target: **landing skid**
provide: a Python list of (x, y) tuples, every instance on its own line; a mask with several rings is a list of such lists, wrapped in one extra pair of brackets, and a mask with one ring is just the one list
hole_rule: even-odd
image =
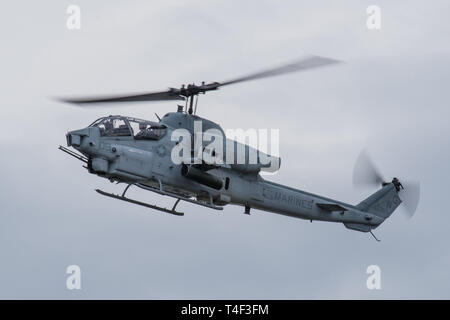
[(146, 207), (157, 210), (165, 212), (171, 214), (179, 216), (183, 216), (185, 214), (182, 212), (175, 211), (175, 208), (179, 201), (178, 199), (172, 209), (169, 209), (150, 204), (139, 201), (129, 198), (128, 198), (123, 195), (118, 195), (111, 193), (105, 192), (99, 189), (94, 190), (102, 195), (110, 197), (116, 199), (128, 202)]
[[(196, 200), (192, 199), (188, 197), (164, 190), (161, 181), (157, 178), (160, 188), (156, 188), (138, 183), (134, 184), (130, 184), (124, 189), (122, 195), (118, 195), (110, 193), (97, 189), (95, 191), (102, 195), (139, 205), (171, 214), (179, 216), (183, 216), (185, 214), (183, 212), (179, 212), (175, 210), (176, 207), (181, 200), (210, 208), (217, 210), (223, 210), (223, 207), (215, 205), (211, 195), (209, 196), (210, 200), (209, 203)], [(151, 191), (159, 194), (172, 197), (177, 199), (172, 209), (169, 209), (146, 203), (129, 198), (125, 197), (125, 195), (128, 190), (132, 185), (135, 185), (145, 190)]]

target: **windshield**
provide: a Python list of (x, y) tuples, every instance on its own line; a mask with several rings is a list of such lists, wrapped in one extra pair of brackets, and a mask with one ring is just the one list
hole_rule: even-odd
[(158, 123), (153, 122), (144, 120), (134, 119), (128, 118), (129, 122), (134, 134), (134, 138), (137, 140), (159, 140), (165, 135), (167, 131), (167, 127)]
[(110, 117), (106, 118), (102, 118), (93, 123), (91, 126), (100, 128), (100, 135), (103, 136), (131, 136), (131, 132), (129, 127), (125, 119), (120, 117)]

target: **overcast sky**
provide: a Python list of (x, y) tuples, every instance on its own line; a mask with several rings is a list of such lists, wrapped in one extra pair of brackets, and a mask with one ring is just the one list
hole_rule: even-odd
[[(0, 74), (2, 119), (0, 142), (1, 151), (0, 228), (0, 298), (88, 298), (162, 299), (167, 298), (206, 299), (257, 298), (276, 299), (309, 298), (450, 298), (449, 210), (450, 116), (450, 26), (448, 1), (282, 1), (99, 1), (76, 0), (70, 1), (15, 1), (2, 5), (1, 26)], [(248, 217), (240, 207), (227, 206), (221, 213), (187, 203), (179, 204), (186, 216), (177, 217), (103, 197), (93, 191), (97, 188), (118, 193), (119, 187), (86, 172), (76, 160), (57, 150), (68, 130), (83, 128), (102, 115), (119, 114), (151, 119), (177, 109), (174, 102), (97, 107), (88, 110), (51, 101), (51, 96), (151, 91), (190, 82), (219, 81), (296, 59), (306, 54), (315, 54), (342, 60), (344, 64), (293, 75), (231, 86), (200, 97), (198, 113), (228, 128), (280, 128), (282, 169), (269, 179), (294, 187), (355, 204), (375, 190), (354, 189), (351, 182), (353, 166), (360, 151), (366, 147), (385, 176), (421, 180), (421, 200), (415, 216), (408, 221), (400, 208), (376, 232), (378, 243), (368, 234), (347, 230), (342, 224), (306, 221), (254, 210)], [(82, 268), (82, 290), (66, 289), (66, 267), (75, 264)], [(81, 30), (66, 29), (66, 9), (71, 3), (81, 7)], [(366, 267), (374, 264), (380, 266), (382, 290), (366, 289)], [(366, 29), (366, 8), (374, 3), (381, 8), (381, 30)], [(134, 197), (169, 207), (174, 200), (140, 190), (130, 190)]]

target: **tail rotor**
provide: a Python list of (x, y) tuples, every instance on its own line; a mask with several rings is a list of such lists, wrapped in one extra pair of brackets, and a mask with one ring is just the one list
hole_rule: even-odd
[(354, 167), (353, 176), (353, 185), (356, 187), (377, 187), (386, 185), (390, 183), (393, 183), (404, 206), (406, 214), (410, 219), (414, 214), (418, 205), (420, 197), (420, 184), (418, 181), (408, 180), (402, 180), (403, 182), (396, 178), (393, 178), (391, 182), (386, 182), (382, 175), (373, 162), (365, 150), (363, 150), (358, 157)]
[(419, 201), (420, 197), (420, 183), (417, 181), (409, 181), (409, 180), (404, 182), (404, 188), (399, 194), (400, 198), (401, 198), (409, 218), (412, 218), (418, 206)]

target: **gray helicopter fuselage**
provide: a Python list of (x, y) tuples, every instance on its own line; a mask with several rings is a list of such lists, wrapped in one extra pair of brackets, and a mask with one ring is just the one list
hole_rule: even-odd
[[(179, 88), (172, 88), (162, 91), (115, 95), (61, 99), (65, 102), (80, 105), (107, 103), (166, 101), (186, 101), (185, 107), (179, 105), (178, 112), (167, 113), (159, 122), (155, 122), (120, 116), (111, 116), (99, 119), (87, 128), (69, 132), (67, 136), (67, 144), (78, 150), (82, 155), (60, 146), (61, 150), (87, 164), (89, 172), (108, 179), (112, 182), (128, 184), (121, 196), (96, 189), (99, 194), (176, 215), (184, 215), (175, 209), (181, 200), (217, 210), (228, 204), (244, 206), (247, 214), (253, 208), (303, 219), (342, 222), (347, 228), (368, 233), (388, 218), (401, 203), (398, 193), (404, 187), (396, 177), (388, 183), (384, 181), (371, 164), (369, 170), (372, 174), (371, 182), (383, 187), (355, 206), (268, 181), (261, 177), (260, 171), (274, 172), (280, 168), (280, 158), (266, 154), (247, 145), (225, 138), (224, 132), (218, 124), (195, 115), (199, 94), (215, 91), (225, 86), (297, 72), (335, 64), (340, 61), (318, 56), (308, 56), (285, 65), (248, 74), (225, 81), (183, 85)], [(125, 193), (133, 185), (163, 195), (169, 196), (177, 199), (171, 210), (125, 197)]]
[(117, 116), (106, 117), (105, 119), (122, 119), (127, 126), (119, 125), (117, 130), (130, 131), (131, 135), (102, 136), (101, 121), (84, 129), (72, 131), (67, 134), (68, 145), (73, 147), (89, 158), (88, 168), (90, 172), (113, 181), (164, 190), (184, 198), (192, 197), (205, 202), (211, 201), (218, 206), (229, 204), (244, 206), (248, 210), (252, 208), (303, 219), (342, 222), (348, 227), (361, 231), (368, 231), (384, 221), (384, 217), (364, 211), (359, 207), (323, 197), (265, 180), (261, 176), (259, 170), (247, 164), (232, 166), (209, 166), (206, 173), (219, 181), (219, 189), (191, 179), (182, 174), (184, 163), (177, 164), (172, 161), (172, 151), (179, 142), (172, 140), (172, 132), (182, 127), (192, 133), (194, 120), (202, 121), (204, 131), (213, 128), (223, 133), (222, 128), (214, 122), (181, 112), (167, 114), (157, 123), (152, 123), (156, 130), (164, 130), (164, 134), (156, 139), (138, 139), (130, 124), (135, 119)]

